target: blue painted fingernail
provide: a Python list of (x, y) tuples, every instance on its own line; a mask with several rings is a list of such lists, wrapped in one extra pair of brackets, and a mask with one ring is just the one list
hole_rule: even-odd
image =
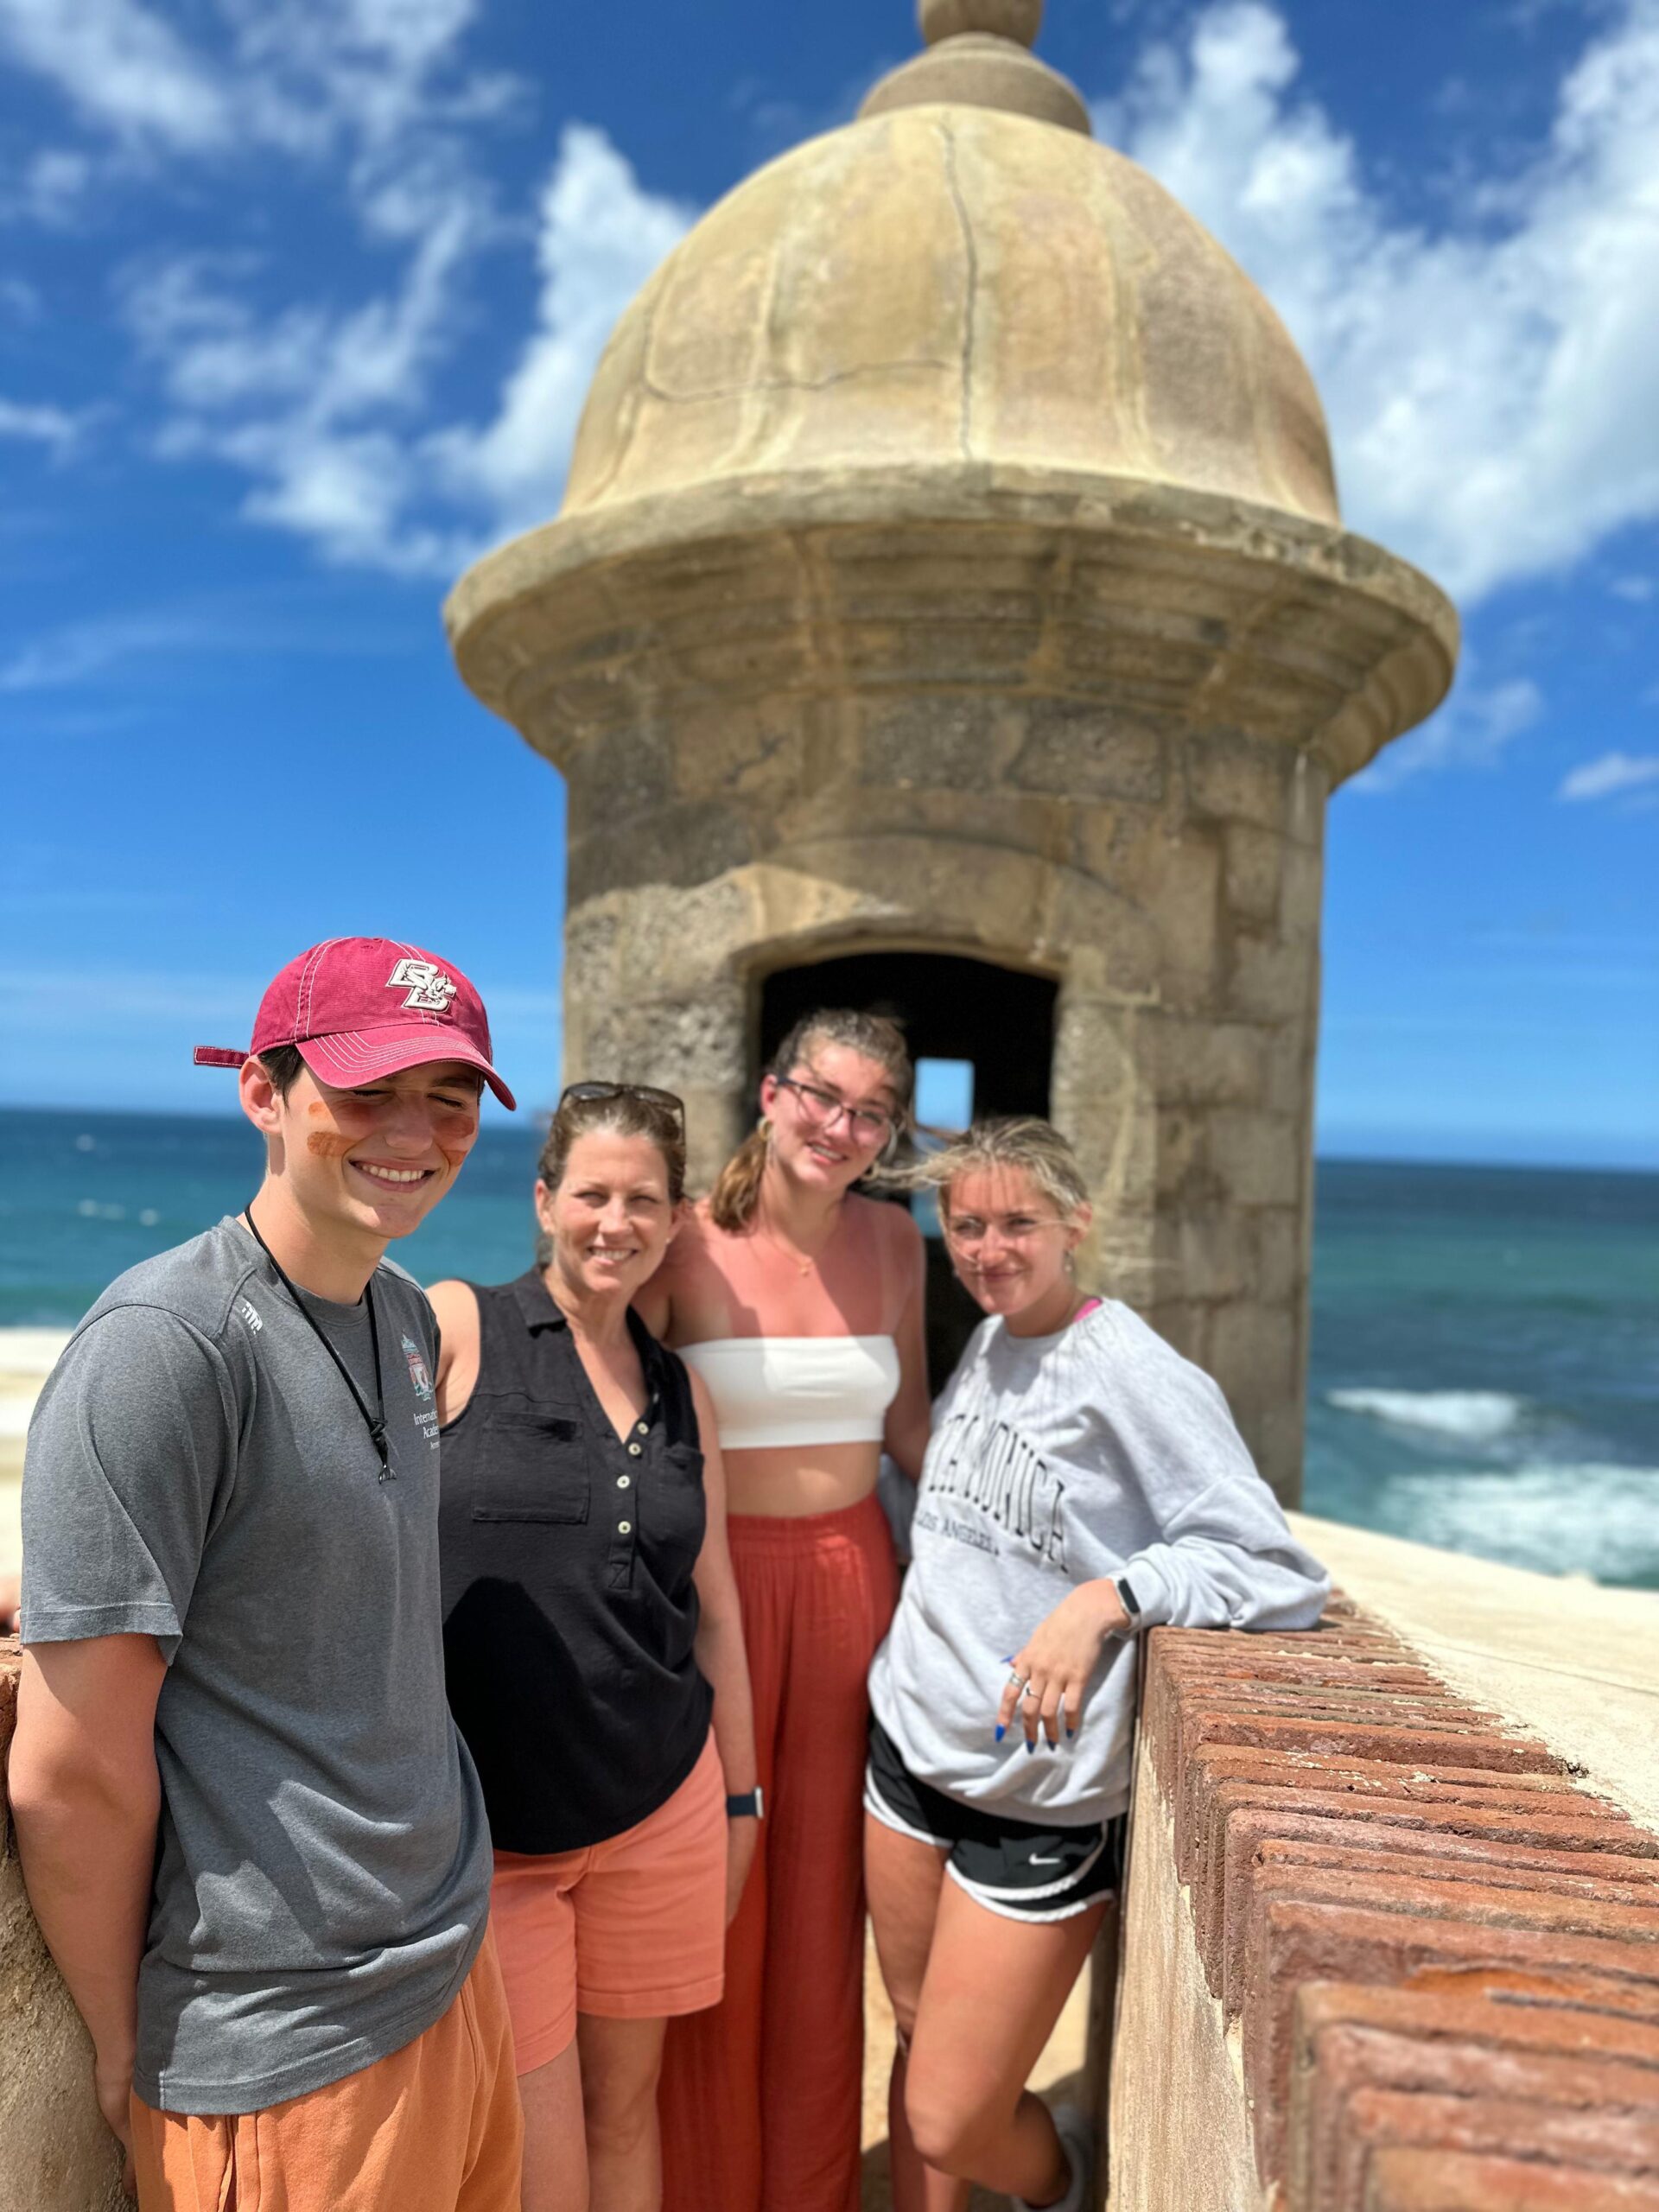
[(995, 1740), (1000, 1744), (1005, 1738), (1007, 1732), (1006, 1726), (999, 1724), (995, 1729)]
[(1035, 1747), (1034, 1741), (1027, 1738), (1025, 1747), (1027, 1755), (1033, 1753)]
[(1068, 1727), (1065, 1732), (1067, 1738), (1070, 1739), (1075, 1737), (1076, 1732), (1075, 1728)]

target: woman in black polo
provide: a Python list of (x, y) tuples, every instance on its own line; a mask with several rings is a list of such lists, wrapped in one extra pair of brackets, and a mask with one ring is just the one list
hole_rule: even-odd
[(497, 1852), (492, 1915), (512, 2012), (525, 2121), (524, 2212), (656, 2207), (661, 2196), (656, 2093), (666, 2018), (716, 2003), (722, 1991), (725, 1928), (742, 1893), (759, 1818), (748, 1675), (725, 1531), (724, 1485), (713, 1414), (703, 1384), (639, 1322), (629, 1302), (660, 1262), (677, 1224), (685, 1169), (683, 1110), (669, 1094), (623, 1084), (580, 1084), (565, 1092), (542, 1154), (535, 1194), (547, 1263), (504, 1287), (442, 1282), (430, 1292), (442, 1333), (438, 1380), (446, 1664), (451, 1707), (480, 1771)]

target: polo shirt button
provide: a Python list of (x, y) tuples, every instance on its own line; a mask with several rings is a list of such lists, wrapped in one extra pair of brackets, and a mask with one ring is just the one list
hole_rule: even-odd
[(631, 1477), (625, 1474), (618, 1477), (616, 1486), (625, 1490), (631, 1486)]
[(626, 1519), (618, 1523), (618, 1532), (625, 1535), (632, 1533), (632, 1523)]
[(641, 1456), (642, 1447), (636, 1442), (630, 1442), (627, 1447), (628, 1452), (631, 1456)]
[(648, 1435), (650, 1432), (649, 1426), (645, 1421), (640, 1421), (638, 1425), (638, 1433), (642, 1436)]

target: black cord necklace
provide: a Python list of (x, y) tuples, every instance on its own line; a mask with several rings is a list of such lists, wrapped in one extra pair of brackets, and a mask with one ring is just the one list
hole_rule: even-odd
[(243, 1212), (249, 1229), (296, 1306), (332, 1360), (359, 1412), (380, 1461), (380, 1482), (394, 1479), (386, 1437), (384, 1395), (372, 1277), (365, 1287), (365, 1298), (368, 1313), (378, 1408), (372, 1414), (341, 1356), (316, 1320), (266, 1243), (253, 1219), (251, 1205)]

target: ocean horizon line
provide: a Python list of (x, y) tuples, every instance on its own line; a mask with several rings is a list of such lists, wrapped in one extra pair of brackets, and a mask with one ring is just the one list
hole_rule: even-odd
[[(1569, 1175), (1605, 1174), (1650, 1179), (1659, 1177), (1659, 1159), (1531, 1157), (1451, 1151), (1386, 1151), (1370, 1144), (1351, 1145), (1340, 1138), (1321, 1144), (1315, 1139), (1314, 1164), (1510, 1173), (1518, 1173)], [(0, 1099), (0, 1115), (200, 1122), (220, 1129), (243, 1118), (226, 1108), (87, 1105), (83, 1103), (29, 1103)], [(487, 1110), (482, 1134), (511, 1136), (515, 1131), (543, 1125), (550, 1118), (551, 1106), (528, 1107), (512, 1118), (500, 1109)]]

